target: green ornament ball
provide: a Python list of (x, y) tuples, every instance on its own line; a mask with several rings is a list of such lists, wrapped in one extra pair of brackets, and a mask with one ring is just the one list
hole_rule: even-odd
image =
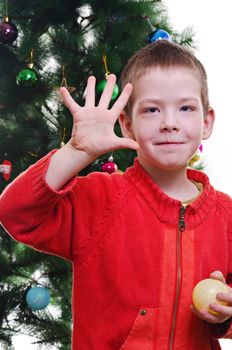
[(34, 69), (30, 68), (25, 68), (19, 72), (16, 78), (16, 83), (21, 87), (26, 88), (35, 86), (37, 83), (39, 78), (38, 74)]
[[(101, 95), (104, 90), (107, 82), (106, 78), (105, 80), (100, 81), (97, 85), (96, 89), (98, 94)], [(117, 84), (115, 84), (111, 100), (115, 100), (117, 97), (119, 93), (119, 89)]]

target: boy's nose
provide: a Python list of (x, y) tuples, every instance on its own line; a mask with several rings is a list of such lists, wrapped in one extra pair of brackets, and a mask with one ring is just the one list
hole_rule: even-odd
[(176, 118), (171, 116), (166, 116), (168, 117), (164, 117), (160, 126), (161, 131), (166, 132), (180, 131), (180, 127), (178, 122)]

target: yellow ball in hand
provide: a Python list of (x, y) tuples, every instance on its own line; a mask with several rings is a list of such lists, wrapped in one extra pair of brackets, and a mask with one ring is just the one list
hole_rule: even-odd
[(192, 297), (194, 306), (200, 311), (203, 308), (207, 309), (211, 314), (217, 315), (218, 313), (214, 311), (209, 308), (209, 304), (214, 303), (218, 303), (224, 305), (228, 305), (228, 303), (227, 302), (219, 301), (216, 297), (217, 293), (224, 292), (222, 293), (227, 293), (228, 291), (226, 285), (219, 281), (209, 278), (201, 281), (194, 288)]

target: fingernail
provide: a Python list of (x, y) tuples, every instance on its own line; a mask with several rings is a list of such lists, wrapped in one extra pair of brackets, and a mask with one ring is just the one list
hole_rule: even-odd
[(219, 278), (219, 274), (217, 273), (213, 273), (213, 276), (217, 277), (218, 278)]

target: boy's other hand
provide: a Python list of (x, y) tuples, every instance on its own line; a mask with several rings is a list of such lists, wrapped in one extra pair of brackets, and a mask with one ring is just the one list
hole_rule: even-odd
[(94, 76), (90, 76), (87, 83), (86, 92), (85, 105), (82, 107), (74, 101), (65, 87), (61, 87), (60, 92), (65, 104), (69, 109), (73, 117), (73, 126), (71, 138), (68, 142), (74, 150), (84, 151), (87, 154), (94, 159), (101, 155), (117, 149), (130, 148), (137, 150), (139, 147), (138, 143), (132, 139), (119, 137), (114, 132), (114, 126), (120, 114), (126, 105), (132, 91), (132, 84), (127, 84), (110, 110), (109, 105), (112, 97), (113, 91), (116, 81), (116, 75), (110, 74), (107, 80), (106, 86), (102, 94), (99, 102), (97, 106), (95, 106), (95, 88), (96, 80)]
[(225, 284), (227, 286), (228, 292), (226, 293), (218, 293), (217, 295), (217, 299), (221, 301), (224, 301), (228, 303), (228, 305), (222, 305), (217, 303), (213, 303), (209, 305), (210, 309), (218, 313), (216, 315), (211, 313), (206, 309), (202, 309), (199, 311), (193, 306), (195, 305), (191, 305), (191, 309), (194, 314), (198, 317), (207, 322), (217, 324), (225, 322), (225, 321), (231, 317), (232, 317), (232, 288), (231, 288), (227, 285), (224, 277), (221, 271), (215, 271), (214, 272), (210, 274), (210, 278), (218, 280)]

